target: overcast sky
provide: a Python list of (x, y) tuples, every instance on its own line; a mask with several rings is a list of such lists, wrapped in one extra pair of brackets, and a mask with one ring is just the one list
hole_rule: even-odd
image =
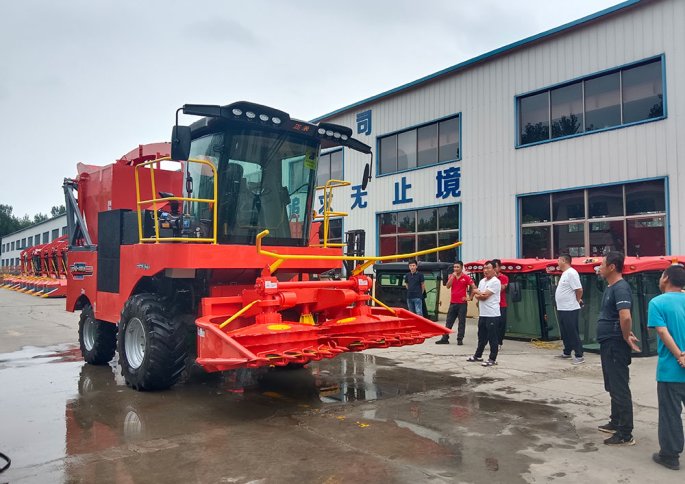
[(62, 178), (75, 176), (77, 161), (105, 165), (143, 143), (168, 141), (176, 109), (185, 103), (227, 104), (241, 99), (277, 107), (300, 119), (310, 119), (432, 73), (488, 51), (614, 5), (619, 0), (441, 0), (324, 1), (246, 0), (62, 0), (5, 0), (0, 11), (0, 134), (3, 173), (0, 177), (0, 203), (13, 205), (15, 215), (47, 213), (52, 205), (63, 204)]

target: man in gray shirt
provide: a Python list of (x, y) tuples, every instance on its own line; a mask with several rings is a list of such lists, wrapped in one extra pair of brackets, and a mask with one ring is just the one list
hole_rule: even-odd
[(641, 351), (636, 344), (638, 340), (631, 330), (632, 326), (631, 310), (632, 304), (632, 294), (630, 285), (621, 277), (625, 258), (621, 252), (613, 251), (606, 254), (599, 268), (599, 274), (609, 283), (603, 295), (597, 326), (597, 339), (599, 343), (605, 390), (611, 395), (611, 414), (609, 423), (598, 427), (600, 431), (614, 434), (603, 442), (608, 445), (634, 445), (635, 441), (632, 436), (633, 424), (633, 414), (632, 397), (629, 385), (629, 366), (631, 362), (631, 351)]

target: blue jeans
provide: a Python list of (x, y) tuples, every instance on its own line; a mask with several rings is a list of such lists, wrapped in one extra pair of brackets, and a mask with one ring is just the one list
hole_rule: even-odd
[(408, 298), (407, 300), (407, 304), (408, 310), (420, 316), (423, 316), (422, 307), (422, 298)]

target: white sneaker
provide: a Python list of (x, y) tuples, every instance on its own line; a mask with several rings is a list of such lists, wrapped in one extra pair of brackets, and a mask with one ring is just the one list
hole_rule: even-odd
[(570, 359), (573, 357), (569, 354), (570, 355), (567, 355), (563, 353), (561, 354), (556, 356), (556, 358), (565, 359)]
[(576, 357), (571, 361), (572, 365), (576, 365), (583, 364), (585, 361), (584, 357)]

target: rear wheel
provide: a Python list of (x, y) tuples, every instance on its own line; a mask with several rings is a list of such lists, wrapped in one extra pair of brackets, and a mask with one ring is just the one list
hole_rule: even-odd
[(117, 328), (115, 324), (95, 319), (93, 309), (90, 304), (86, 304), (82, 310), (79, 322), (79, 342), (82, 355), (85, 361), (90, 364), (97, 365), (103, 365), (112, 360), (116, 348)]
[(163, 300), (155, 294), (139, 294), (131, 297), (125, 304), (119, 325), (118, 340), (119, 362), (123, 376), (127, 384), (137, 390), (159, 390), (168, 388), (177, 382), (185, 367), (186, 351), (185, 330), (179, 324), (175, 324), (165, 308)]

